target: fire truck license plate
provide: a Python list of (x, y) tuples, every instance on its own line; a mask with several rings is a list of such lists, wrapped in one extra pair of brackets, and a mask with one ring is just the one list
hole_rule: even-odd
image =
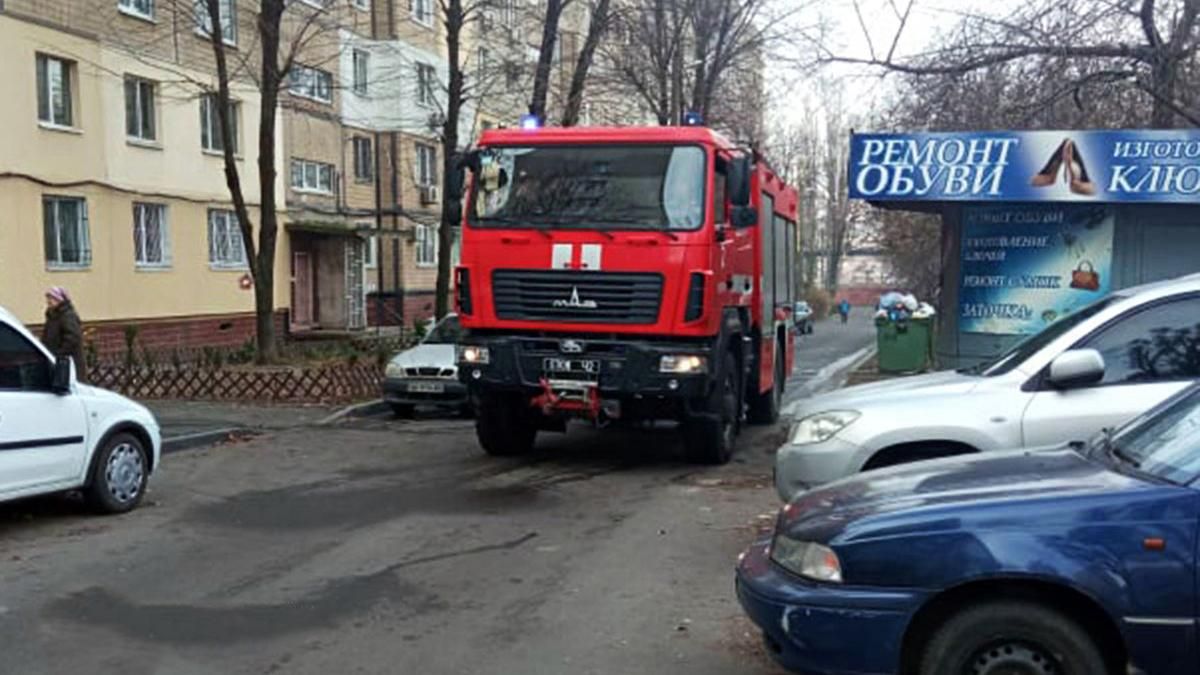
[(570, 359), (550, 357), (543, 360), (543, 370), (548, 373), (564, 373), (596, 375), (599, 371), (599, 360), (593, 359)]

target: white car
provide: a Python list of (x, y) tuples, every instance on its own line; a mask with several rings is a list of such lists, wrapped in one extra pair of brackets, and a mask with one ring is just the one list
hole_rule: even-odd
[(1043, 447), (1085, 441), (1104, 428), (1114, 428), (1159, 403), (1200, 377), (1200, 274), (1122, 290), (1064, 317), (1002, 355), (971, 369), (936, 373), (853, 387), (810, 399), (798, 408), (789, 438), (776, 454), (775, 479), (778, 494), (786, 501), (807, 487), (832, 481), (860, 471), (929, 458), (1000, 449)]
[(159, 464), (161, 449), (160, 429), (152, 413), (143, 406), (114, 393), (77, 382), (71, 358), (56, 359), (12, 314), (0, 307), (0, 501), (80, 489), (90, 506), (104, 513), (117, 513), (131, 510), (143, 500), (149, 477)]
[(457, 315), (448, 314), (431, 327), (425, 338), (417, 345), (394, 356), (386, 367), (383, 388), (383, 398), (397, 416), (411, 416), (417, 404), (455, 407), (465, 412), (468, 406), (467, 389), (457, 378), (456, 348), (462, 331)]

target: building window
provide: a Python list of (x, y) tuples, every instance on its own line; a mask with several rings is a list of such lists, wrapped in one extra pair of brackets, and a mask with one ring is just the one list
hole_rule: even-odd
[(432, 105), (436, 103), (435, 87), (436, 77), (435, 70), (432, 65), (424, 63), (417, 63), (417, 83), (418, 87), (417, 98), (419, 103), (423, 105)]
[(433, 0), (413, 0), (411, 1), (413, 19), (420, 24), (431, 27), (433, 26)]
[(44, 238), (46, 263), (52, 267), (86, 267), (90, 265), (91, 255), (89, 231), (86, 202), (83, 198), (63, 197), (45, 197), (43, 201), (44, 215)]
[(416, 144), (417, 170), (417, 184), (422, 187), (429, 187), (435, 185), (437, 176), (436, 167), (437, 155), (435, 146), (421, 144)]
[(38, 92), (38, 117), (40, 121), (49, 124), (66, 127), (72, 126), (73, 118), (72, 94), (73, 62), (39, 53), (36, 58), (36, 68)]
[(211, 266), (225, 268), (244, 268), (246, 264), (246, 254), (241, 231), (236, 213), (230, 210), (210, 209), (208, 213), (209, 261)]
[(435, 226), (423, 225), (417, 225), (415, 230), (416, 240), (415, 254), (417, 267), (430, 267), (437, 264), (437, 234)]
[(361, 10), (369, 11), (371, 7), (371, 3), (370, 0), (353, 0), (354, 7)]
[(128, 137), (153, 142), (156, 138), (155, 82), (135, 77), (126, 77), (124, 81), (126, 126)]
[(118, 8), (123, 13), (146, 19), (154, 19), (154, 0), (118, 0)]
[(361, 136), (354, 136), (353, 141), (354, 162), (355, 172), (355, 178), (360, 181), (368, 181), (372, 179), (374, 172), (371, 139)]
[(167, 267), (170, 263), (170, 256), (166, 212), (166, 206), (162, 204), (133, 203), (133, 232), (135, 251), (135, 262), (138, 267)]
[(503, 21), (506, 26), (513, 28), (517, 26), (517, 0), (502, 0), (503, 3), (502, 14)]
[(352, 53), (353, 71), (353, 89), (355, 93), (366, 96), (368, 93), (369, 71), (369, 56), (368, 52), (358, 49), (354, 49)]
[[(200, 100), (201, 136), (202, 146), (204, 150), (215, 152), (223, 152), (226, 146), (222, 137), (219, 117), (216, 113), (217, 109), (217, 94), (204, 94)], [(229, 119), (231, 142), (229, 146), (235, 153), (239, 150), (238, 137), (239, 102), (231, 101), (229, 105)]]
[(476, 76), (478, 81), (482, 83), (486, 79), (490, 60), (490, 51), (485, 47), (479, 47), (477, 54), (477, 67)]
[[(378, 264), (378, 236), (372, 235), (367, 237), (364, 243), (364, 268), (373, 269), (377, 268)], [(374, 229), (374, 223), (368, 221), (359, 223), (359, 229)]]
[[(235, 0), (217, 0), (219, 12), (221, 35), (224, 42), (231, 45), (236, 45), (237, 38), (236, 29), (236, 7)], [(194, 10), (196, 18), (196, 31), (205, 37), (211, 36), (213, 32), (210, 14), (208, 8), (208, 0), (195, 0)]]
[(298, 64), (295, 64), (289, 73), (288, 82), (288, 89), (291, 94), (325, 103), (332, 103), (333, 76), (327, 71)]
[(316, 192), (328, 194), (332, 194), (332, 184), (333, 166), (330, 164), (298, 159), (293, 159), (291, 163), (291, 185), (296, 191)]

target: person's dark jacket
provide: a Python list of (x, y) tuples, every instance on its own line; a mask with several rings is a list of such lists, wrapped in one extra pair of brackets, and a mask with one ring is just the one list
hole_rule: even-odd
[(43, 343), (56, 356), (68, 356), (74, 359), (77, 377), (81, 381), (86, 381), (86, 365), (81, 321), (70, 301), (66, 301), (46, 311), (46, 319), (43, 331)]

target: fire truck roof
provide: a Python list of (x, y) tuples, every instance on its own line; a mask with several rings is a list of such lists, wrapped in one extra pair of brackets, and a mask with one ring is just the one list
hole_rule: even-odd
[(697, 143), (729, 149), (735, 149), (736, 145), (720, 134), (707, 127), (689, 126), (629, 126), (625, 127), (545, 127), (533, 129), (508, 128), (484, 131), (478, 145), (527, 145), (545, 143)]

